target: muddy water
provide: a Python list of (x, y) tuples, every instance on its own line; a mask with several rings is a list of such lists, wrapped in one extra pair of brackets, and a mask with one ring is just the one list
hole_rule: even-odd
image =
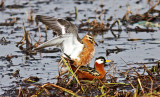
[[(37, 30), (32, 30), (37, 28), (35, 22), (31, 23), (27, 21), (26, 11), (27, 13), (31, 7), (33, 14), (34, 18), (37, 14), (51, 16), (65, 19), (67, 16), (73, 20), (72, 22), (78, 26), (81, 20), (85, 19), (89, 19), (90, 22), (94, 19), (90, 17), (96, 17), (100, 16), (94, 11), (101, 12), (103, 8), (100, 8), (100, 4), (103, 3), (104, 5), (103, 9), (108, 10), (101, 18), (102, 19), (98, 21), (102, 21), (105, 23), (109, 22), (106, 20), (111, 16), (113, 16), (113, 20), (108, 23), (111, 23), (118, 18), (122, 18), (127, 10), (127, 2), (130, 6), (130, 9), (134, 14), (138, 12), (138, 13), (142, 13), (146, 12), (149, 8), (149, 6), (145, 0), (142, 0), (142, 2), (136, 3), (140, 0), (129, 0), (131, 1), (125, 0), (121, 1), (117, 0), (104, 0), (102, 3), (100, 0), (79, 0), (31, 0), (30, 3), (25, 0), (5, 0), (5, 4), (4, 9), (0, 11), (0, 23), (2, 23), (9, 18), (18, 18), (17, 22), (12, 26), (0, 26), (0, 40), (3, 36), (8, 42), (7, 43), (3, 42), (0, 43), (0, 95), (4, 93), (4, 92), (17, 86), (16, 81), (22, 80), (27, 77), (34, 76), (41, 78), (39, 82), (42, 83), (51, 82), (56, 82), (56, 80), (52, 78), (58, 75), (58, 71), (57, 66), (59, 57), (61, 54), (60, 50), (54, 47), (44, 48), (55, 52), (53, 53), (38, 52), (36, 55), (28, 55), (21, 51), (16, 45), (22, 38), (24, 34), (24, 30), (22, 29), (23, 25), (30, 34), (33, 42), (35, 42), (34, 39), (37, 40), (39, 39)], [(115, 32), (116, 34), (120, 33), (120, 38), (114, 38), (110, 31), (103, 33), (104, 43), (99, 42), (102, 40), (102, 35), (95, 36), (95, 41), (99, 44), (96, 48), (95, 54), (94, 58), (91, 63), (92, 68), (93, 66), (95, 57), (102, 56), (114, 61), (116, 71), (126, 71), (130, 67), (125, 63), (130, 63), (132, 67), (138, 67), (140, 66), (132, 63), (141, 63), (154, 62), (159, 60), (160, 36), (159, 31), (156, 27), (157, 32), (127, 32), (124, 30), (121, 32)], [(119, 52), (115, 51), (106, 56), (106, 50), (116, 49), (116, 47), (123, 49)], [(53, 35), (51, 30), (47, 30), (47, 40), (52, 39)], [(118, 82), (123, 82), (123, 77), (119, 76), (118, 72), (114, 72), (114, 75), (118, 77)], [(17, 70), (19, 70), (20, 78), (16, 78), (11, 75)], [(45, 40), (44, 25), (42, 25), (43, 29), (41, 30), (42, 34), (42, 38), (41, 42)], [(78, 10), (78, 16), (75, 20), (74, 8), (76, 6)], [(6, 60), (6, 55), (13, 55), (14, 57), (10, 60)], [(78, 34), (81, 38), (88, 32), (82, 32)], [(129, 26), (135, 28), (139, 24), (133, 24)], [(136, 41), (128, 41), (128, 39), (133, 39), (141, 39)], [(148, 64), (147, 67), (150, 67), (155, 64)], [(104, 68), (108, 71), (109, 66)], [(156, 9), (160, 9), (160, 6), (157, 6)], [(142, 73), (142, 69), (137, 72)], [(113, 75), (112, 71), (108, 72)], [(15, 5), (22, 5), (20, 6), (13, 6)], [(117, 28), (117, 26), (114, 27)]]

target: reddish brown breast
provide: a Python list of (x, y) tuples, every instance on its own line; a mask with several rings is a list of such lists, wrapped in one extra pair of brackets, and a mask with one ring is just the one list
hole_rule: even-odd
[(79, 54), (80, 60), (78, 60), (80, 61), (76, 60), (76, 65), (81, 66), (88, 65), (92, 59), (94, 55), (95, 50), (94, 45), (95, 44), (93, 44), (88, 40), (84, 38), (85, 39), (82, 39), (85, 46), (84, 45), (83, 51)]
[(106, 73), (104, 69), (104, 65), (102, 64), (95, 63), (95, 67), (96, 71), (98, 71), (100, 74), (101, 75), (97, 77), (100, 79), (101, 79), (105, 77)]

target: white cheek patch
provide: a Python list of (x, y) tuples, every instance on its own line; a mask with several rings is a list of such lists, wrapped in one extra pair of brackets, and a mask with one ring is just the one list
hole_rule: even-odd
[(104, 62), (104, 60), (102, 59), (98, 59), (95, 61), (99, 64), (103, 64)]

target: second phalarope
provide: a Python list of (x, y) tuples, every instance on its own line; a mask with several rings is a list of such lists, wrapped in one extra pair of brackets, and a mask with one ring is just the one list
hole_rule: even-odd
[(82, 66), (77, 70), (78, 67), (77, 67), (73, 65), (71, 65), (71, 67), (73, 70), (74, 71), (75, 71), (77, 76), (78, 76), (79, 79), (85, 79), (89, 80), (98, 79), (103, 79), (105, 77), (106, 73), (104, 69), (104, 64), (105, 66), (106, 61), (104, 57), (98, 57), (97, 59), (96, 57), (94, 68), (83, 66)]

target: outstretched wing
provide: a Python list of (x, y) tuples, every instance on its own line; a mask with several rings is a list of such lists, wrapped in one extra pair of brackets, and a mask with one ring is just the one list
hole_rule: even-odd
[(70, 33), (62, 35), (61, 35), (54, 38), (50, 40), (47, 40), (49, 41), (43, 43), (36, 48), (34, 49), (37, 50), (41, 49), (43, 48), (52, 46), (56, 46), (60, 47), (63, 53), (71, 57), (71, 59), (76, 58), (77, 58), (80, 53), (81, 50), (82, 52), (84, 45), (85, 44), (81, 44), (73, 34), (68, 34)]
[[(63, 41), (64, 41), (73, 37), (73, 35), (71, 34), (66, 34), (68, 35), (64, 34), (66, 35), (61, 35), (54, 38), (50, 40), (48, 40), (48, 41), (43, 43), (36, 48), (34, 49), (37, 50), (47, 47), (54, 46), (56, 46), (61, 45)], [(63, 49), (62, 47), (61, 49)]]
[(40, 22), (42, 22), (43, 23), (55, 32), (56, 32), (56, 33), (58, 36), (64, 34), (69, 33), (73, 34), (77, 37), (78, 41), (80, 39), (78, 35), (78, 32), (77, 27), (70, 22), (66, 20), (55, 18), (47, 16), (37, 15), (35, 19), (37, 23)]
[(78, 35), (77, 27), (70, 22), (66, 20), (60, 19), (55, 18), (46, 16), (37, 15), (36, 18), (36, 22), (40, 22), (39, 21), (43, 23), (49, 27), (50, 28), (54, 30), (57, 34), (57, 36), (50, 40), (38, 46), (35, 50), (37, 50), (45, 47), (54, 46), (59, 46), (63, 52), (64, 53), (68, 55), (72, 58), (77, 58), (79, 54), (82, 50), (84, 46), (84, 44), (82, 44), (81, 40)]

